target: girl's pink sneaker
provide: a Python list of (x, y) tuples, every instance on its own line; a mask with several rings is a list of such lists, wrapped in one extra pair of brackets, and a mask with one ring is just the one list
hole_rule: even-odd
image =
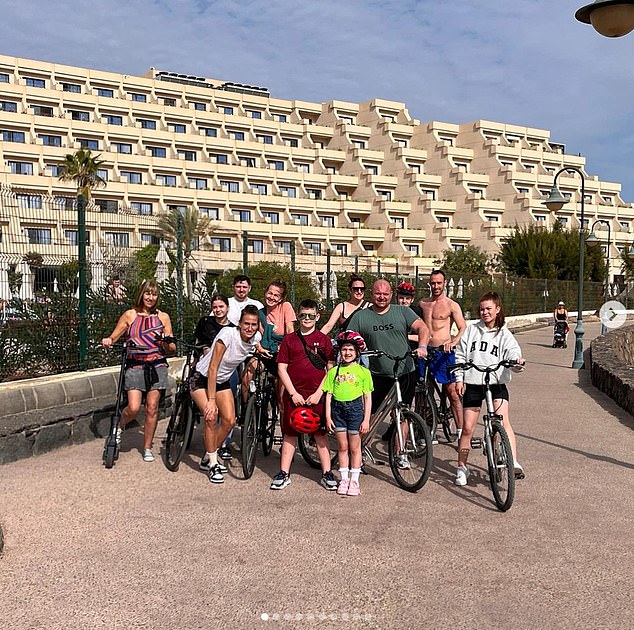
[(349, 483), (348, 487), (347, 496), (357, 496), (361, 494), (359, 484), (358, 482), (351, 480)]
[(348, 479), (342, 479), (339, 484), (339, 485), (337, 489), (337, 494), (342, 495), (347, 495), (349, 490), (349, 486), (350, 480)]

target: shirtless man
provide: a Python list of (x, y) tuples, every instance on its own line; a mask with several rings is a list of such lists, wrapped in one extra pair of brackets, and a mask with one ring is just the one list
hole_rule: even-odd
[[(420, 299), (419, 306), (423, 315), (423, 319), (430, 332), (429, 347), (442, 347), (447, 354), (442, 355), (436, 360), (432, 360), (431, 370), (434, 377), (443, 387), (451, 405), (459, 435), (462, 431), (463, 421), (463, 411), (461, 402), (453, 375), (449, 377), (446, 372), (446, 366), (454, 364), (455, 360), (454, 350), (467, 326), (459, 305), (445, 295), (446, 278), (443, 270), (433, 270), (430, 275), (430, 281), (431, 297)], [(455, 337), (451, 338), (451, 330), (454, 323), (459, 330)]]

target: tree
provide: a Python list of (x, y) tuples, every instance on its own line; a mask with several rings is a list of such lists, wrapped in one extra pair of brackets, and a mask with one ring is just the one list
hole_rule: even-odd
[(631, 249), (625, 248), (621, 254), (621, 258), (622, 264), (621, 270), (625, 276), (626, 280), (629, 282), (634, 280), (634, 253)]
[[(579, 233), (577, 229), (568, 231), (557, 221), (552, 230), (542, 230), (533, 225), (515, 227), (513, 234), (505, 239), (501, 247), (498, 257), (500, 269), (509, 274), (523, 277), (566, 280), (577, 280), (579, 265)], [(605, 262), (601, 248), (591, 248), (585, 245), (584, 280), (603, 281), (605, 272)]]
[(182, 217), (178, 208), (172, 207), (168, 213), (160, 216), (157, 222), (157, 227), (162, 230), (166, 238), (176, 244), (178, 240), (179, 223), (182, 219), (181, 234), (181, 244), (183, 255), (183, 261), (187, 286), (187, 295), (191, 297), (192, 291), (190, 273), (190, 262), (196, 241), (209, 235), (212, 230), (212, 224), (209, 217), (201, 215), (197, 209), (193, 207), (187, 207)]
[(489, 256), (480, 248), (476, 246), (468, 245), (464, 249), (460, 250), (447, 249), (443, 253), (443, 258), (433, 262), (447, 272), (454, 273), (486, 274), (490, 261)]
[(98, 171), (101, 167), (104, 161), (99, 160), (99, 156), (92, 156), (90, 149), (81, 148), (73, 154), (67, 154), (58, 172), (58, 179), (61, 181), (70, 181), (76, 184), (77, 190), (77, 195), (82, 195), (89, 201), (91, 197), (91, 193), (94, 188), (101, 187), (106, 185), (106, 181), (98, 175)]

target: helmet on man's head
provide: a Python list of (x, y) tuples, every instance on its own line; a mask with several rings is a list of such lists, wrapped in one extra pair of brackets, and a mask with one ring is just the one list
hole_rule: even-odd
[(321, 418), (311, 407), (299, 406), (291, 410), (289, 419), (291, 427), (296, 431), (300, 433), (312, 434), (319, 430), (321, 423)]
[(356, 347), (358, 355), (366, 350), (366, 344), (362, 336), (357, 332), (353, 330), (346, 330), (338, 334), (336, 338), (337, 345), (340, 349), (344, 343), (350, 343)]
[(414, 286), (410, 283), (406, 282), (401, 282), (397, 287), (397, 294), (408, 296), (414, 296), (416, 291)]

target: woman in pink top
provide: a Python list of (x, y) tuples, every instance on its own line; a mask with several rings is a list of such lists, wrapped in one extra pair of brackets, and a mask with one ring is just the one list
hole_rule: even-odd
[(144, 447), (143, 458), (147, 463), (154, 460), (151, 448), (158, 421), (158, 409), (161, 391), (167, 388), (168, 370), (166, 356), (175, 352), (176, 348), (175, 343), (166, 343), (161, 339), (172, 335), (171, 321), (168, 314), (158, 310), (159, 289), (155, 280), (147, 280), (142, 283), (137, 292), (134, 307), (123, 313), (110, 336), (102, 340), (103, 347), (110, 348), (123, 334), (130, 343), (127, 353), (125, 376), (125, 388), (127, 392), (128, 404), (122, 411), (117, 432), (117, 442), (121, 442), (121, 434), (125, 426), (136, 418), (141, 405), (143, 392), (146, 394), (146, 407), (144, 431)]

